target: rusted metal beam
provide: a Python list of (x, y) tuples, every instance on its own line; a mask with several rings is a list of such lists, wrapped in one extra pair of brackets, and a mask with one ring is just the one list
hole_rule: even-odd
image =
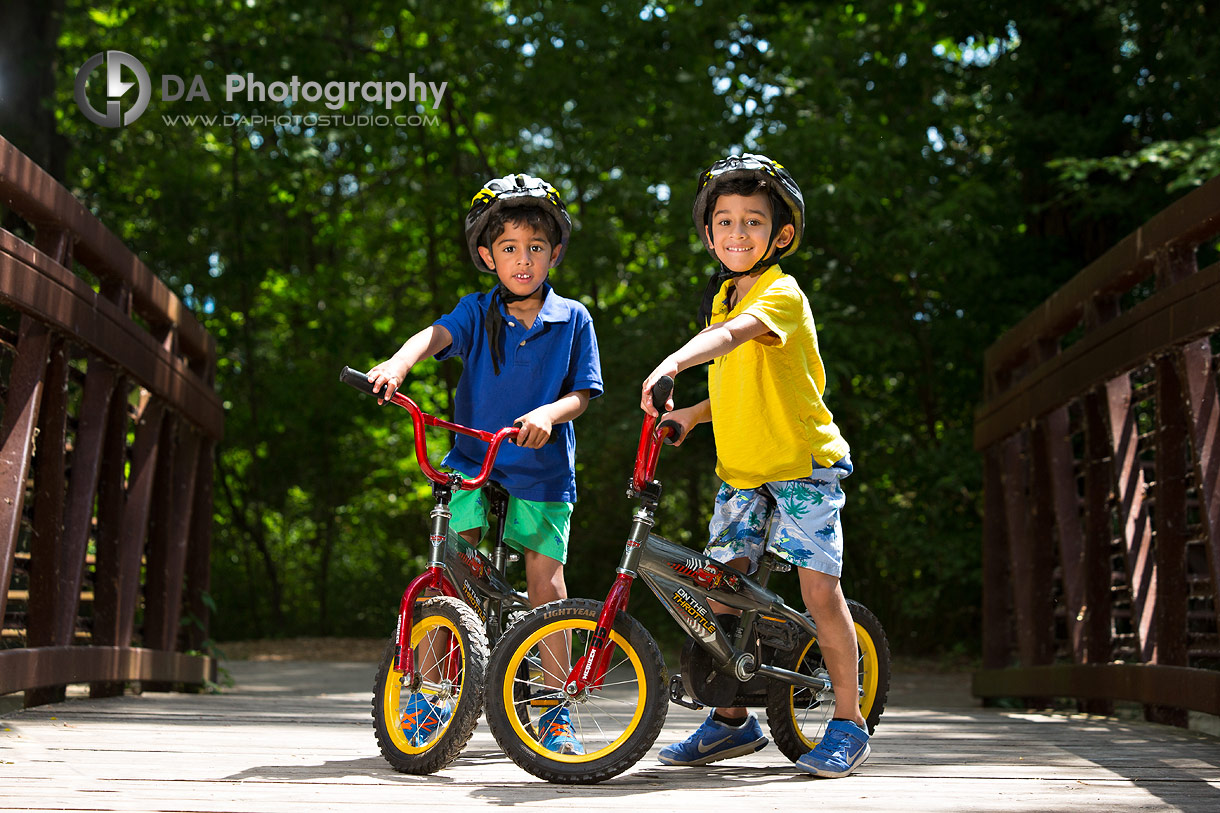
[[(1078, 274), (991, 346), (985, 353), (985, 367), (995, 376), (1020, 364), (1027, 354), (1035, 353), (1039, 342), (1063, 336), (1081, 320), (1087, 303), (1099, 295), (1124, 293), (1140, 280), (1151, 275), (1157, 254), (1170, 246), (1194, 246), (1220, 232), (1220, 176), (1209, 181), (1171, 205), (1133, 232)], [(1081, 383), (1086, 389), (1099, 381), (1094, 379)], [(1000, 393), (990, 392), (985, 395), (989, 400)], [(990, 442), (978, 444), (975, 448), (982, 448)], [(1108, 371), (1112, 374), (1122, 368), (1115, 368)]]
[(170, 429), (177, 436), (172, 462), (165, 467), (171, 469), (165, 494), (159, 503), (169, 509), (159, 521), (164, 529), (153, 536), (149, 554), (149, 576), (145, 593), (145, 612), (144, 645), (152, 648), (171, 650), (175, 648), (181, 614), (184, 574), (191, 523), (195, 482), (198, 466), (199, 436), (175, 420)]
[(32, 460), (32, 445), (43, 389), (43, 381), (52, 335), (43, 324), (24, 316), (20, 323), (16, 357), (10, 376), (9, 391), (0, 422), (0, 620), (4, 617), (23, 511), (27, 478)]
[(1151, 705), (1161, 705), (1220, 715), (1220, 671), (1170, 666), (1115, 664), (1059, 665), (978, 671), (972, 675), (972, 693), (982, 698), (1021, 697), (1036, 694), (1054, 697), (1086, 698), (1112, 705), (1115, 700), (1131, 701)]
[(49, 227), (75, 236), (75, 254), (83, 265), (100, 278), (121, 284), (131, 291), (135, 310), (151, 325), (173, 324), (178, 326), (184, 350), (188, 356), (205, 361), (215, 355), (214, 341), (177, 297), (135, 255), (64, 187), (5, 139), (0, 136), (0, 201), (36, 226), (40, 232)]
[(190, 621), (185, 630), (186, 647), (191, 650), (202, 650), (209, 639), (210, 625), (210, 613), (208, 594), (210, 590), (210, 560), (212, 536), (212, 502), (214, 441), (202, 437), (197, 458), (197, 466), (191, 513), (190, 536), (185, 567), (185, 590), (184, 609), (188, 614)]
[(129, 647), (93, 646), (54, 647), (13, 649), (0, 651), (0, 694), (66, 683), (148, 681), (158, 681), (199, 685), (216, 681), (216, 662), (210, 657)]
[(1003, 482), (1010, 571), (1012, 575), (1012, 584), (1019, 662), (1023, 665), (1038, 665), (1050, 663), (1053, 658), (1053, 614), (1049, 568), (1038, 567), (1046, 562), (1037, 549), (1042, 544), (1049, 546), (1050, 539), (1038, 540), (1031, 532), (1029, 520), (1031, 506), (1028, 432), (1019, 432), (1004, 443)]
[(1156, 643), (1153, 620), (1156, 610), (1156, 562), (1153, 552), (1151, 520), (1144, 503), (1146, 485), (1139, 457), (1139, 433), (1129, 377), (1125, 373), (1105, 383), (1106, 416), (1112, 451), (1112, 471), (1117, 514), (1132, 605), (1132, 619), (1137, 637), (1137, 648), (1141, 662), (1149, 662)]
[(1217, 392), (1216, 370), (1209, 342), (1205, 340), (1183, 346), (1177, 355), (1188, 418), (1188, 428), (1195, 453), (1194, 470), (1197, 493), (1206, 534), (1212, 605), (1217, 609), (1215, 614), (1216, 628), (1220, 633), (1220, 399)]
[(131, 319), (122, 306), (94, 290), (84, 281), (50, 258), (6, 232), (0, 231), (0, 301), (51, 325), (130, 373), (134, 378), (216, 439), (223, 433), (223, 409), (210, 383), (191, 369), (187, 362), (170, 351), (156, 338)]
[(1038, 417), (1147, 360), (1215, 330), (1220, 312), (1220, 262), (1175, 284), (1109, 322), (1091, 331), (1052, 360), (1039, 366), (1004, 392), (990, 398), (975, 412), (974, 448), (981, 450), (1009, 435)]
[(111, 400), (118, 379), (115, 369), (97, 357), (90, 357), (87, 362), (84, 390), (78, 417), (63, 522), (62, 558), (57, 564), (58, 577), (55, 587), (56, 612), (51, 639), (51, 645), (66, 645), (71, 644), (76, 623), (78, 604), (101, 467), (103, 443), (105, 437)]
[(984, 451), (984, 494), (985, 508), (983, 520), (983, 664), (985, 668), (996, 669), (1009, 665), (1012, 640), (1011, 630), (1008, 543), (1005, 514), (1002, 447), (998, 444)]
[(1035, 468), (1037, 481), (1043, 485), (1040, 491), (1048, 496), (1058, 545), (1066, 624), (1073, 660), (1078, 663), (1085, 663), (1085, 594), (1084, 547), (1081, 526), (1081, 516), (1069, 429), (1070, 422), (1068, 407), (1060, 407), (1038, 421), (1036, 427), (1044, 462)]

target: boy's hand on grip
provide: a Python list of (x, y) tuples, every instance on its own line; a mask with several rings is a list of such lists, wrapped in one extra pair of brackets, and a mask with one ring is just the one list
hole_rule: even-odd
[(642, 386), (641, 395), (641, 409), (650, 415), (658, 416), (662, 413), (673, 409), (674, 403), (672, 397), (674, 379), (678, 373), (677, 365), (667, 358), (646, 378)]
[(383, 404), (389, 400), (401, 385), (410, 368), (403, 369), (391, 359), (381, 363), (372, 368), (368, 374), (368, 380), (372, 385), (372, 394), (377, 394), (384, 388), (384, 392), (378, 395), (378, 403)]

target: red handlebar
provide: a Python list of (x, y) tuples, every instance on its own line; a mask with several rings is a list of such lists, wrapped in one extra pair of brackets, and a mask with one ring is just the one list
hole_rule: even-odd
[[(468, 427), (441, 419), (424, 412), (414, 401), (400, 391), (396, 391), (389, 401), (407, 410), (411, 414), (414, 430), (414, 442), (417, 458), (425, 475), (435, 483), (453, 482), (456, 487), (463, 490), (472, 490), (482, 487), (490, 475), (501, 444), (508, 438), (515, 438), (520, 432), (519, 427), (505, 427), (493, 433)], [(452, 476), (435, 468), (428, 459), (424, 430), (426, 426), (438, 427), (473, 437), (489, 444), (478, 475), (472, 479), (456, 475)], [(376, 395), (365, 373), (345, 367), (341, 373), (340, 380), (370, 395)]]

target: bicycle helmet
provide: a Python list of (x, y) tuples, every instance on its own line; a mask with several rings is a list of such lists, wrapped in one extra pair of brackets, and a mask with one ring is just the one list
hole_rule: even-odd
[(562, 261), (571, 234), (571, 221), (566, 209), (555, 188), (542, 179), (523, 174), (516, 174), (488, 181), (472, 200), (470, 209), (465, 219), (465, 235), (472, 260), (480, 271), (495, 274), (494, 270), (485, 264), (479, 254), (478, 247), (491, 215), (500, 207), (514, 207), (535, 206), (548, 214), (557, 224), (560, 234), (560, 252), (555, 265)]
[[(799, 187), (791, 175), (782, 165), (763, 155), (745, 153), (741, 155), (731, 155), (715, 162), (700, 175), (696, 197), (692, 209), (694, 224), (709, 253), (714, 253), (707, 232), (710, 217), (709, 204), (714, 200), (716, 188), (726, 180), (738, 178), (754, 178), (768, 183), (788, 206), (795, 232), (792, 241), (773, 258), (769, 256), (762, 258), (754, 269), (771, 264), (794, 253), (799, 246), (803, 232), (805, 213), (803, 197)], [(778, 226), (773, 226), (772, 241), (778, 231)]]

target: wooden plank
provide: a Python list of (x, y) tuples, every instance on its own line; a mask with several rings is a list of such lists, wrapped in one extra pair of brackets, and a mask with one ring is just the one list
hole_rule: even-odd
[(42, 324), (28, 317), (22, 317), (19, 328), (18, 351), (10, 375), (7, 398), (0, 423), (0, 622), (4, 617), (23, 509), (27, 479), (32, 459), (32, 443), (43, 391), (43, 379), (52, 336)]
[(385, 810), (403, 806), (474, 813), (490, 809), (616, 811), (628, 805), (640, 813), (694, 810), (716, 813), (806, 810), (813, 804), (831, 810), (1033, 813), (1094, 813), (1098, 810), (1209, 811), (1220, 794), (1220, 740), (1138, 721), (1056, 714), (980, 709), (977, 704), (927, 705), (918, 697), (890, 705), (874, 733), (871, 758), (848, 780), (824, 783), (798, 773), (773, 744), (756, 753), (700, 769), (660, 766), (655, 759), (661, 746), (686, 737), (707, 715), (672, 705), (660, 738), (639, 762), (620, 777), (594, 786), (554, 786), (531, 777), (505, 757), (482, 721), (464, 752), (447, 768), (430, 777), (394, 773), (379, 755), (368, 717), (373, 664), (228, 663), (237, 685), (214, 695), (141, 694), (94, 702), (78, 701), (7, 714), (0, 724), (14, 730), (0, 736), (0, 760), (19, 769), (0, 772), (0, 809), (235, 811), (262, 810)]

